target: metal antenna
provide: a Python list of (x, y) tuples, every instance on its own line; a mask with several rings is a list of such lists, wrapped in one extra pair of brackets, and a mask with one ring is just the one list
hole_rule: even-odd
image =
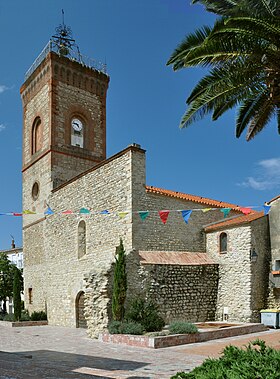
[(62, 8), (62, 25), (65, 25), (64, 20), (64, 11)]

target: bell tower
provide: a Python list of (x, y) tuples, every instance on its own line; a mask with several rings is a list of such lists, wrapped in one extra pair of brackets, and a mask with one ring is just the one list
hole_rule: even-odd
[(55, 34), (30, 68), (26, 74), (25, 81), (20, 90), (23, 106), (23, 209), (28, 209), (37, 213), (43, 213), (49, 196), (53, 189), (65, 183), (74, 177), (106, 159), (106, 95), (110, 77), (106, 73), (106, 67), (91, 60), (81, 55), (78, 47), (72, 37), (70, 28), (65, 25), (64, 21), (57, 29)]

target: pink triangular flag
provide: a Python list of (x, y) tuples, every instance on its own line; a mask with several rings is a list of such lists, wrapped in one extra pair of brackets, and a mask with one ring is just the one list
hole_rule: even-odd
[(242, 207), (244, 208), (241, 207), (239, 208), (241, 212), (245, 215), (247, 215), (251, 213), (252, 211), (253, 210), (247, 207)]

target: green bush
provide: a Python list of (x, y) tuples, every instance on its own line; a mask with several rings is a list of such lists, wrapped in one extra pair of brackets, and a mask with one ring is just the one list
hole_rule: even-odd
[(30, 319), (32, 321), (36, 321), (47, 320), (47, 314), (43, 311), (35, 311), (31, 314)]
[(108, 330), (110, 334), (121, 334), (121, 331), (120, 331), (122, 323), (121, 321), (117, 321), (113, 320), (115, 321), (110, 322), (108, 326)]
[(24, 309), (23, 311), (22, 309), (20, 321), (29, 321), (30, 319), (29, 311)]
[(4, 315), (3, 320), (4, 321), (9, 321), (13, 322), (14, 320), (14, 314), (13, 313), (9, 314), (8, 313)]
[[(267, 379), (279, 379), (280, 355), (280, 351), (274, 349), (266, 346), (264, 341), (256, 340), (248, 345), (245, 350), (234, 346), (228, 346), (224, 349), (222, 357), (215, 359), (206, 359), (202, 365), (196, 368), (189, 373), (178, 373), (170, 378), (172, 379), (235, 379), (239, 378), (246, 379)], [(257, 349), (253, 347), (257, 345)]]
[(163, 319), (159, 315), (157, 306), (150, 300), (146, 301), (140, 298), (136, 298), (138, 299), (133, 300), (125, 316), (128, 321), (132, 321), (141, 324), (144, 328), (146, 332), (150, 332), (159, 331), (164, 327), (165, 323)]
[(175, 321), (171, 323), (170, 322), (169, 328), (170, 334), (190, 334), (197, 333), (198, 331), (197, 326), (193, 324), (188, 322), (180, 321)]
[(108, 326), (109, 333), (112, 334), (123, 334), (142, 335), (144, 332), (144, 328), (141, 324), (133, 322), (128, 322), (112, 321)]

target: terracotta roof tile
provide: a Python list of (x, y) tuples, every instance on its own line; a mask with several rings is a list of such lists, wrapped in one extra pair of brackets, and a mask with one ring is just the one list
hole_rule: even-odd
[(233, 204), (225, 202), (215, 200), (203, 197), (177, 192), (172, 191), (151, 186), (146, 186), (146, 192), (156, 194), (163, 195), (180, 199), (190, 201), (204, 205), (213, 207), (218, 208), (233, 208), (231, 209), (237, 211), (241, 212), (238, 205)]
[(140, 261), (141, 264), (153, 264), (168, 265), (166, 264), (173, 265), (209, 265), (216, 263), (210, 259), (206, 253), (179, 252), (161, 251), (139, 251)]
[(252, 214), (239, 216), (230, 219), (226, 219), (222, 221), (209, 225), (204, 228), (205, 232), (211, 232), (220, 229), (224, 229), (230, 227), (239, 225), (249, 223), (264, 216), (264, 212), (253, 212)]

